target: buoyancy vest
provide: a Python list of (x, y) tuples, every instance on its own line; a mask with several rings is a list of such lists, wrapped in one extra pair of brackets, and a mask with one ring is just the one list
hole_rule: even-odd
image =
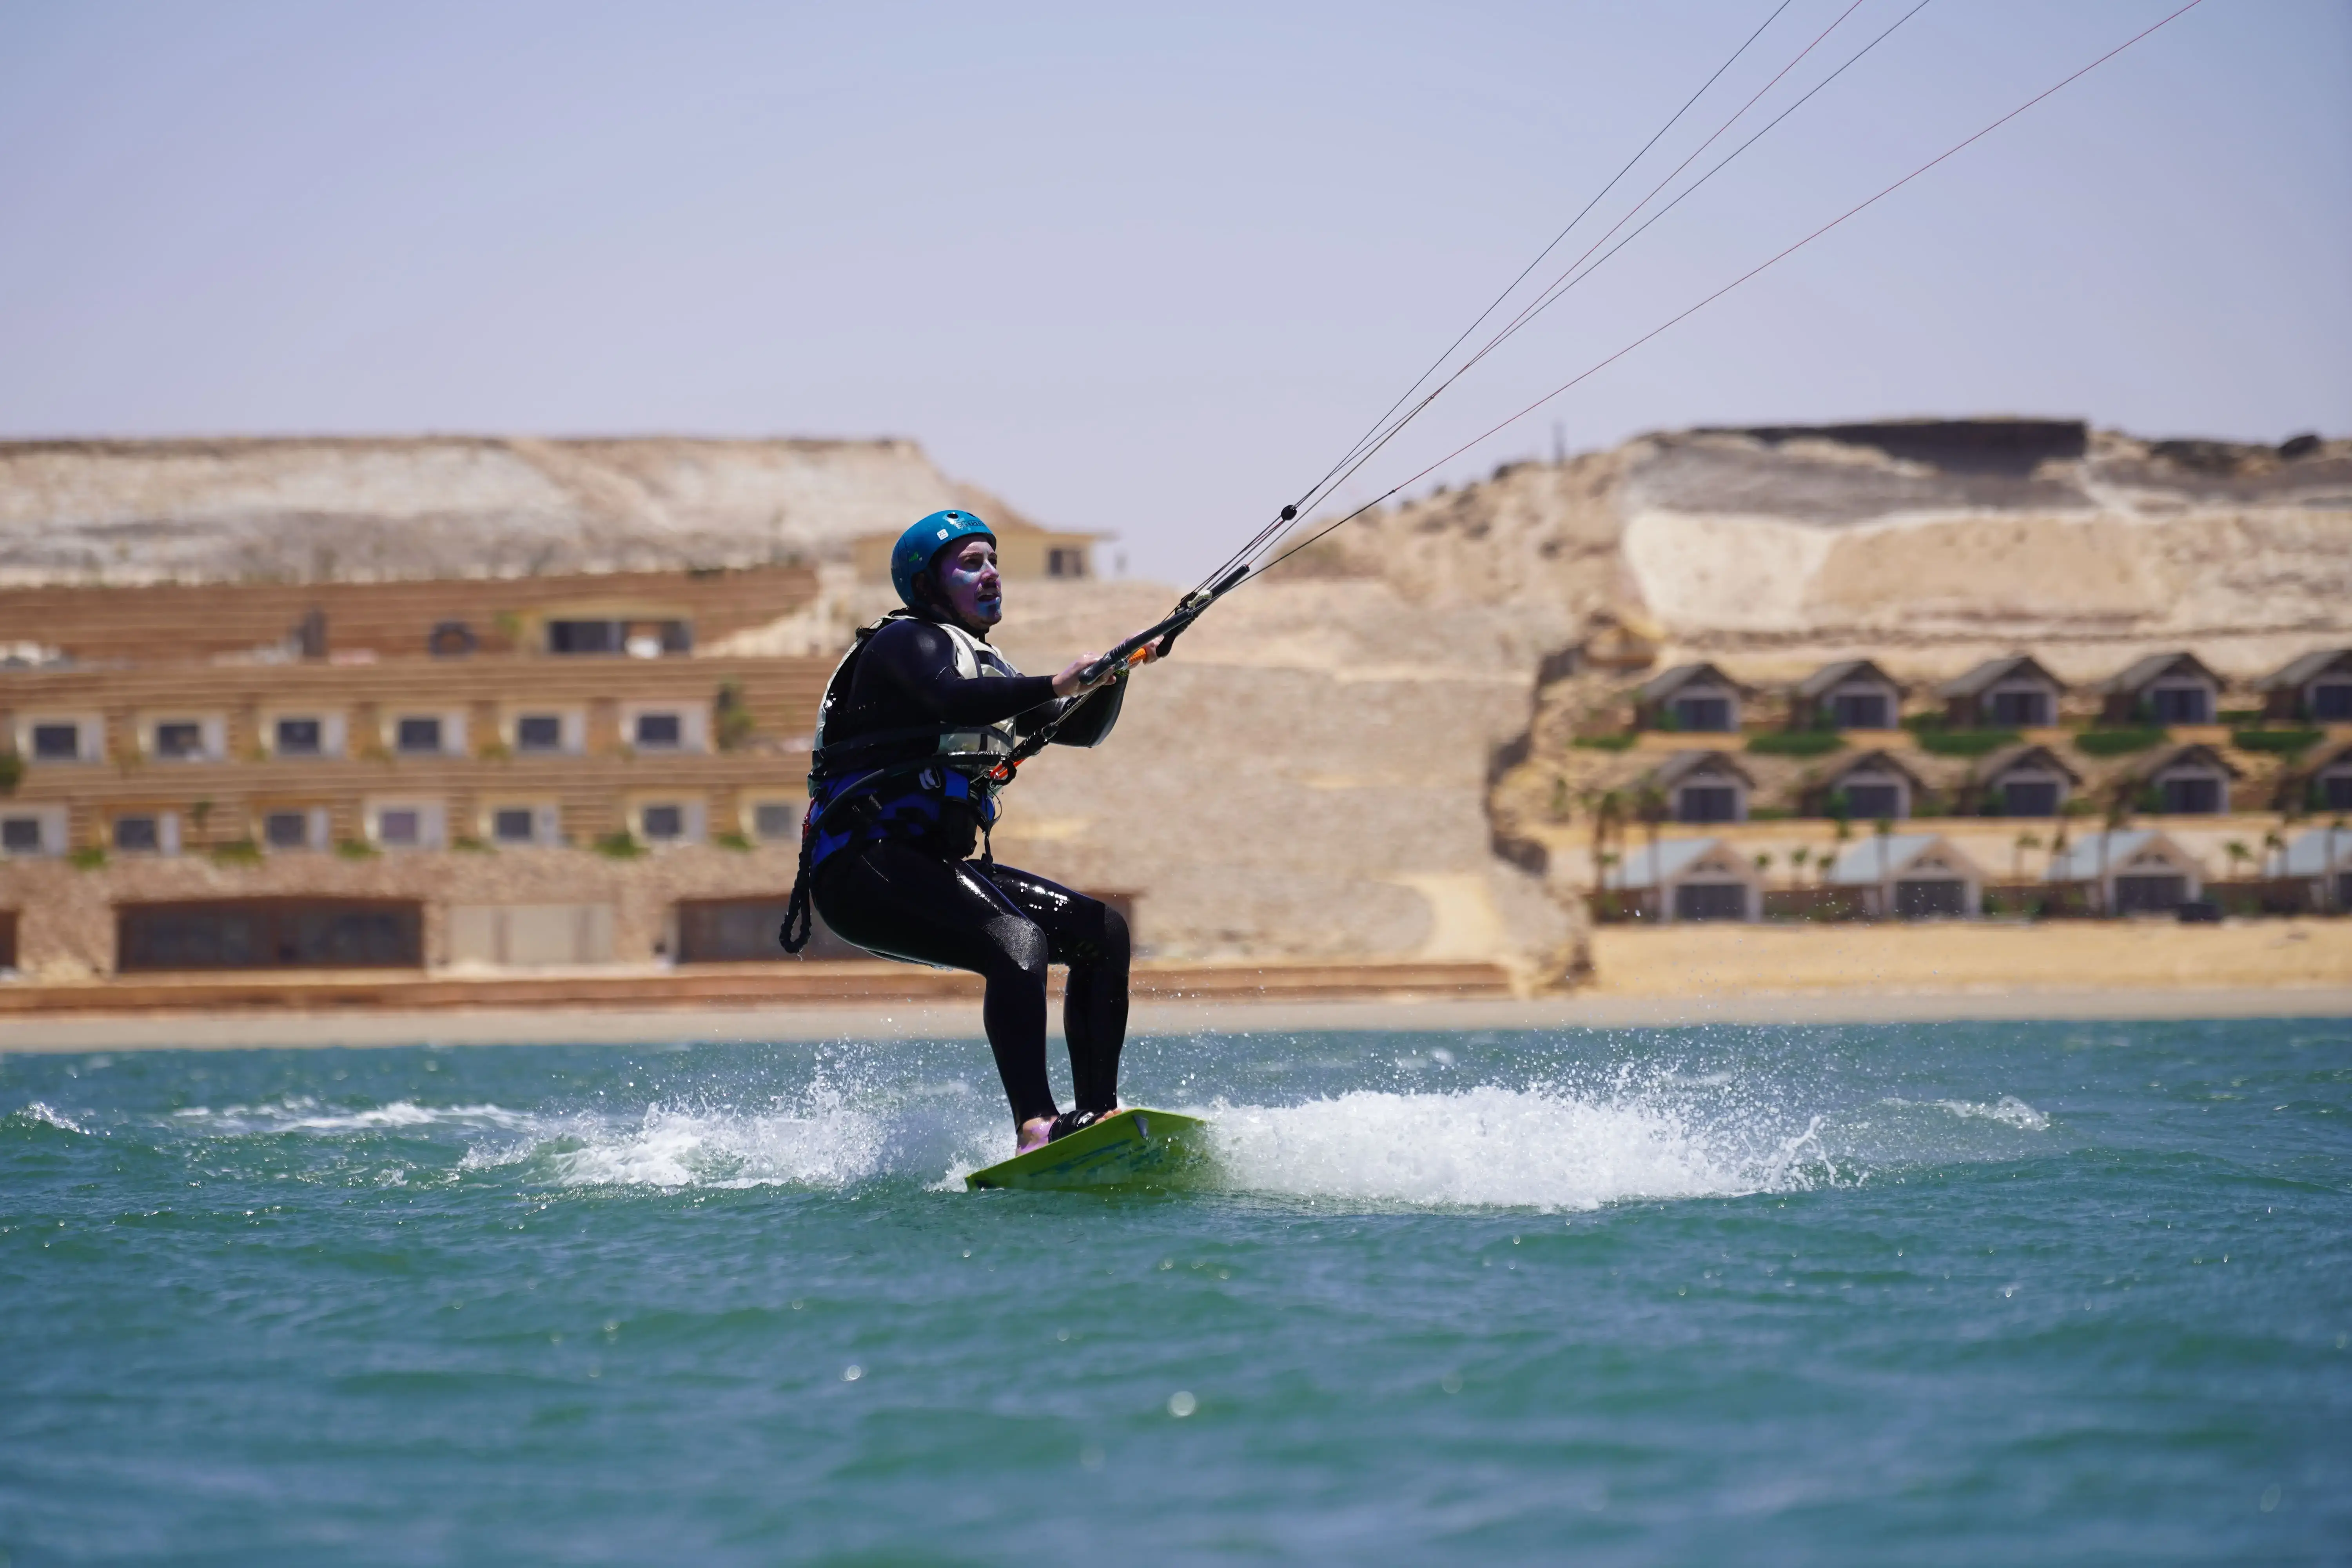
[[(968, 852), (973, 835), (992, 826), (997, 816), (991, 773), (1019, 743), (1012, 720), (986, 725), (940, 723), (898, 727), (837, 740), (828, 739), (828, 726), (850, 698), (860, 659), (874, 636), (894, 621), (919, 618), (909, 610), (897, 610), (861, 629), (828, 681), (820, 707), (808, 783), (809, 806), (804, 826), (805, 861), (811, 869), (852, 843), (881, 837), (906, 837), (929, 841), (959, 855)], [(958, 625), (929, 622), (948, 637), (958, 676), (975, 679), (1018, 674), (997, 651)]]

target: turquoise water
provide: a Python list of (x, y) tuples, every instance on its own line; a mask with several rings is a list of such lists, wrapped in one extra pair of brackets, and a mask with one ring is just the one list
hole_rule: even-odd
[(2346, 1562), (2352, 1541), (2352, 1022), (2305, 1021), (1150, 1038), (1130, 1047), (1129, 1099), (1212, 1115), (1223, 1152), (1211, 1190), (1156, 1196), (962, 1193), (958, 1176), (1008, 1143), (984, 1048), (971, 1042), (133, 1054), (0, 1058), (0, 1557), (44, 1563), (1007, 1563), (1051, 1560), (1886, 1563)]

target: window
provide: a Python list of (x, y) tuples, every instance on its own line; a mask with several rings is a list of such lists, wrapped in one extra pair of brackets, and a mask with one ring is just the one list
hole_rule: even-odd
[(464, 658), (476, 651), (478, 640), (469, 626), (462, 621), (448, 621), (436, 624), (427, 637), (427, 653), (435, 658)]
[(2221, 781), (2216, 777), (2193, 775), (2166, 778), (2160, 784), (2161, 809), (2164, 813), (2180, 815), (2209, 815), (2221, 813), (2223, 809)]
[(2115, 879), (2116, 913), (2169, 911), (2188, 900), (2187, 879), (2180, 875), (2133, 875)]
[[(791, 804), (762, 802), (754, 805), (753, 825), (755, 836), (762, 839), (787, 840), (797, 837), (803, 814)], [(2343, 782), (2352, 785), (2352, 777)]]
[(301, 849), (310, 847), (309, 813), (298, 809), (267, 812), (263, 823), (263, 841), (270, 849)]
[(2352, 811), (2352, 772), (2336, 772), (2324, 776), (2320, 782), (2319, 795), (2322, 807), (2331, 811)]
[(313, 718), (279, 718), (274, 724), (274, 751), (282, 756), (317, 756), (323, 752), (323, 727), (320, 720)]
[(163, 758), (180, 759), (201, 758), (205, 753), (202, 724), (194, 721), (169, 721), (157, 723), (154, 732), (156, 755)]
[(39, 854), (43, 848), (42, 823), (39, 818), (29, 816), (12, 816), (0, 819), (0, 851), (12, 855)]
[(547, 623), (547, 650), (553, 655), (614, 655), (626, 653), (637, 657), (687, 654), (692, 650), (691, 627), (683, 620), (639, 621), (601, 618), (552, 620)]
[(683, 806), (672, 804), (648, 805), (641, 812), (641, 826), (643, 836), (648, 842), (677, 841), (685, 836), (685, 812)]
[(2010, 780), (2001, 784), (2001, 815), (2013, 817), (2045, 817), (2056, 816), (2059, 808), (2059, 786), (2055, 781)]
[(422, 815), (416, 808), (397, 807), (381, 810), (378, 819), (378, 837), (384, 845), (397, 847), (415, 847), (422, 842)]
[(409, 754), (438, 754), (443, 749), (443, 721), (436, 717), (406, 717), (397, 720), (395, 727), (395, 745), (399, 752)]
[(2166, 724), (2202, 724), (2210, 722), (2211, 706), (2208, 690), (2200, 686), (2158, 687), (2149, 695), (2149, 706), (2156, 721)]
[(115, 819), (113, 826), (113, 844), (118, 851), (129, 853), (153, 853), (162, 850), (162, 838), (159, 819), (152, 816), (127, 816)]
[(52, 722), (34, 724), (31, 729), (31, 742), (34, 760), (44, 762), (76, 761), (80, 757), (80, 732), (79, 724)]
[(2314, 720), (2339, 721), (2352, 721), (2352, 683), (2338, 682), (2315, 684), (2311, 690), (2310, 703), (2311, 716)]
[(491, 812), (491, 836), (494, 841), (504, 844), (529, 844), (535, 840), (534, 814), (530, 807), (499, 807)]
[(2004, 728), (2047, 728), (2051, 722), (2048, 693), (2035, 690), (2007, 690), (1993, 692), (1990, 704), (1990, 720), (1995, 726)]
[(1047, 576), (1054, 578), (1080, 578), (1086, 575), (1086, 557), (1083, 549), (1057, 547), (1049, 549), (1047, 556)]
[(609, 620), (551, 620), (547, 625), (548, 652), (558, 655), (594, 655), (614, 654), (621, 651), (625, 629), (622, 623)]
[(1676, 728), (1687, 731), (1719, 732), (1729, 731), (1733, 727), (1729, 700), (1720, 697), (1688, 697), (1675, 700), (1671, 707)]
[(1739, 884), (1710, 883), (1685, 883), (1675, 889), (1675, 916), (1679, 921), (1745, 921), (1748, 913), (1747, 888)]
[(1735, 821), (1738, 817), (1738, 793), (1736, 788), (1725, 785), (1690, 785), (1679, 790), (1677, 797), (1677, 820), (1686, 823), (1712, 823)]
[(683, 743), (683, 720), (679, 714), (673, 712), (648, 712), (636, 715), (634, 731), (635, 742), (638, 747), (647, 749), (676, 749)]
[(1865, 822), (1904, 816), (1901, 787), (1896, 784), (1856, 782), (1844, 785), (1850, 816)]
[(562, 751), (563, 742), (562, 716), (551, 714), (525, 714), (518, 717), (515, 723), (516, 750), (523, 752), (543, 752)]
[(1882, 693), (1847, 693), (1838, 695), (1832, 700), (1832, 723), (1839, 729), (1883, 730), (1890, 727), (1887, 699)]

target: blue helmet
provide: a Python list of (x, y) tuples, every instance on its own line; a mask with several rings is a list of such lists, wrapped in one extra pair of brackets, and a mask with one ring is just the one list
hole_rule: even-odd
[(891, 580), (902, 601), (911, 608), (919, 608), (914, 584), (915, 575), (929, 569), (941, 549), (959, 540), (977, 536), (997, 542), (992, 529), (975, 514), (966, 510), (942, 510), (928, 515), (905, 531), (892, 548), (890, 559)]

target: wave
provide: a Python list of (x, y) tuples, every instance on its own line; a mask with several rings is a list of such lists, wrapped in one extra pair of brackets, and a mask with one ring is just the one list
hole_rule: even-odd
[(1892, 1096), (1880, 1102), (1896, 1109), (1909, 1109), (1924, 1105), (1961, 1120), (1991, 1121), (2024, 1131), (2045, 1131), (2052, 1126), (2048, 1115), (2013, 1095), (2003, 1095), (1992, 1102), (1944, 1100), (1922, 1102)]
[(1990, 1104), (1948, 1100), (1933, 1102), (1939, 1108), (1962, 1118), (1990, 1120), (2025, 1131), (2039, 1131), (2049, 1130), (2051, 1119), (2045, 1114), (2015, 1096), (2004, 1095), (1996, 1102)]
[(36, 1100), (28, 1103), (7, 1118), (26, 1125), (43, 1126), (84, 1136), (90, 1136), (89, 1130), (44, 1102)]
[(583, 1116), (536, 1124), (522, 1138), (498, 1148), (476, 1148), (461, 1163), (461, 1168), (479, 1171), (518, 1166), (562, 1186), (739, 1187), (779, 1184), (845, 1188), (887, 1173), (891, 1129), (886, 1117), (841, 1108), (814, 1115), (797, 1110), (701, 1110), (656, 1104), (632, 1124)]
[(490, 1104), (436, 1107), (404, 1100), (375, 1107), (347, 1110), (323, 1109), (315, 1099), (295, 1098), (267, 1106), (186, 1107), (173, 1112), (175, 1121), (198, 1123), (204, 1131), (235, 1134), (394, 1131), (448, 1127), (462, 1129), (525, 1127), (533, 1120), (530, 1115)]

